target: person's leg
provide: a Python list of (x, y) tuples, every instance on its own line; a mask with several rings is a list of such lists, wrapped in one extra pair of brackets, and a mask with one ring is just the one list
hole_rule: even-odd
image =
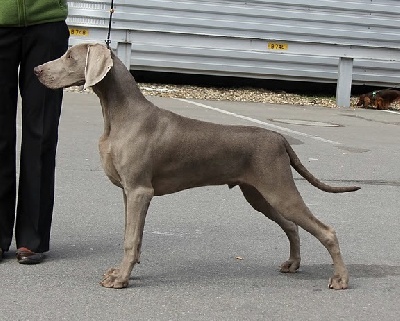
[(12, 240), (15, 214), (16, 188), (16, 120), (18, 89), (18, 68), (20, 56), (20, 42), (21, 28), (0, 28), (0, 132), (0, 248), (4, 251), (8, 251)]
[(58, 137), (58, 128), (62, 99), (62, 90), (53, 90), (45, 88), (38, 80), (33, 71), (34, 67), (45, 62), (58, 58), (67, 50), (69, 33), (65, 22), (58, 22), (27, 27), (22, 50), (22, 61), (20, 67), (20, 89), (22, 100), (22, 136), (17, 214), (15, 231), (17, 248), (26, 248), (41, 253), (49, 250), (50, 233), (54, 200), (55, 160)]

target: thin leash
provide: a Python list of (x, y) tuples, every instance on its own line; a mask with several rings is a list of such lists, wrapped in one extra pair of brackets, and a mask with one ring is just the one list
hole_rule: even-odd
[(107, 39), (105, 40), (107, 48), (110, 49), (110, 45), (111, 41), (110, 38), (112, 26), (112, 17), (115, 10), (114, 9), (114, 0), (111, 0), (111, 5), (110, 12), (109, 23)]

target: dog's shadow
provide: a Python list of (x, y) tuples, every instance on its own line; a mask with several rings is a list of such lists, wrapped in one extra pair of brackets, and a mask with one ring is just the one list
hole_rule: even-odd
[[(272, 282), (282, 282), (282, 278), (287, 278), (293, 281), (298, 280), (304, 281), (327, 280), (333, 274), (333, 264), (302, 264), (297, 273), (287, 274), (280, 273), (277, 262), (249, 262), (237, 260), (195, 260), (182, 258), (177, 261), (162, 260), (158, 263), (145, 260), (135, 268), (130, 279), (130, 287), (144, 287), (180, 285), (211, 283), (223, 283), (233, 281), (251, 283), (258, 286), (267, 286)], [(81, 245), (74, 249), (54, 251), (48, 260), (61, 261), (77, 260), (81, 257), (93, 259), (98, 266), (105, 264), (100, 270), (108, 268), (106, 263), (110, 259), (106, 256), (111, 252), (105, 247), (100, 246), (95, 251), (86, 246)], [(347, 264), (351, 280), (364, 279), (379, 279), (394, 276), (400, 276), (400, 266), (396, 265), (374, 264)], [(354, 287), (352, 281), (349, 286)]]
[[(390, 276), (400, 276), (400, 266), (381, 265), (373, 264), (348, 264), (347, 267), (351, 278), (384, 278)], [(318, 264), (314, 265), (303, 265), (299, 273), (293, 274), (292, 275), (300, 279), (304, 279), (308, 280), (315, 279), (323, 279), (327, 277), (333, 270), (333, 265), (329, 264)]]
[[(142, 270), (131, 278), (131, 286), (135, 286), (144, 287), (164, 284), (171, 285), (181, 285), (197, 283), (224, 283), (228, 280), (237, 280), (238, 283), (243, 282), (261, 285), (263, 284), (267, 285), (273, 282), (281, 282), (283, 276), (293, 280), (311, 281), (320, 280), (327, 280), (333, 273), (333, 264), (324, 264), (302, 265), (300, 269), (297, 273), (287, 274), (280, 273), (278, 269), (274, 266), (266, 265), (247, 265), (240, 268), (225, 264), (208, 264), (205, 262), (200, 264), (190, 265), (187, 267), (181, 266), (177, 269), (160, 273), (151, 273), (147, 269), (147, 273)], [(381, 265), (373, 264), (349, 264), (347, 266), (351, 279), (375, 278), (377, 279), (392, 276), (400, 276), (400, 266)]]

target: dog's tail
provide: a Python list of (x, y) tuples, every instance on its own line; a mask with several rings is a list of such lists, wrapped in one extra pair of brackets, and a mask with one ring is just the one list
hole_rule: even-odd
[(357, 186), (337, 187), (331, 186), (322, 182), (317, 178), (303, 165), (295, 152), (286, 140), (285, 142), (286, 146), (286, 150), (289, 156), (291, 166), (304, 178), (311, 184), (321, 190), (326, 192), (333, 193), (337, 193), (352, 192), (356, 191), (361, 188)]

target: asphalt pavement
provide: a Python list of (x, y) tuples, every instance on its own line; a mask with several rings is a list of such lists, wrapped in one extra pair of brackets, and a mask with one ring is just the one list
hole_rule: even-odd
[(128, 288), (121, 290), (104, 289), (99, 284), (103, 272), (119, 263), (122, 257), (124, 219), (122, 192), (108, 181), (101, 167), (97, 144), (103, 128), (101, 108), (94, 94), (66, 92), (61, 120), (57, 163), (56, 198), (53, 222), (51, 250), (43, 264), (32, 266), (19, 265), (14, 257), (15, 245), (0, 264), (0, 320), (209, 320), (398, 320), (400, 313), (400, 170), (400, 113), (360, 109), (345, 109), (252, 103), (183, 100), (153, 97), (148, 98), (159, 106), (189, 117), (220, 123), (259, 126), (278, 131), (286, 136), (303, 162), (315, 176), (332, 185), (360, 185), (362, 190), (345, 194), (330, 194), (319, 191), (296, 174), (296, 183), (307, 204), (317, 217), (336, 229), (344, 259), (350, 271), (350, 289), (342, 291), (329, 290), (327, 284), (333, 270), (329, 254), (315, 238), (301, 230), (302, 265), (298, 274), (279, 274), (279, 265), (288, 258), (288, 241), (278, 226), (253, 210), (245, 201), (238, 188), (230, 190), (225, 186), (197, 188), (166, 196), (154, 198), (147, 217), (141, 261), (135, 268)]

